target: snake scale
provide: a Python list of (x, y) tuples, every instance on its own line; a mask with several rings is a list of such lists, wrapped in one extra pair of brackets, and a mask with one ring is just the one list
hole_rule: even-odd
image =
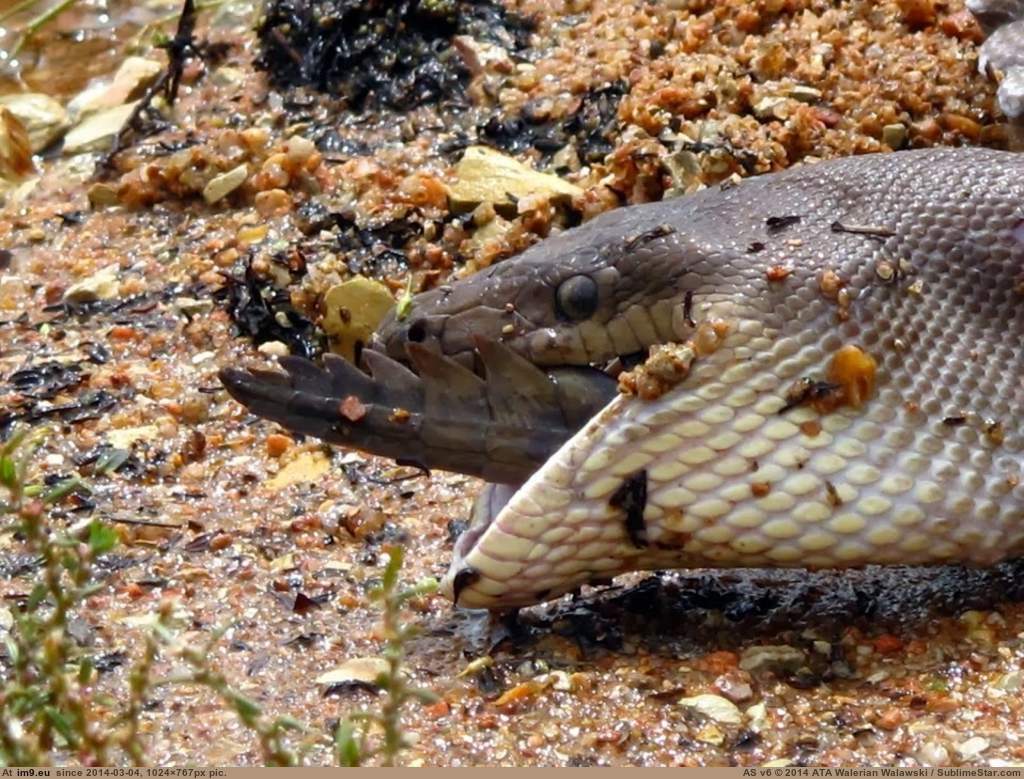
[(475, 504), (472, 526), (457, 540), (444, 591), (461, 606), (495, 608), (533, 604), (631, 570), (679, 567), (775, 566), (821, 568), (960, 562), (986, 566), (1024, 551), (1024, 157), (1011, 152), (961, 148), (906, 151), (823, 162), (707, 189), (684, 198), (614, 210), (473, 276), (415, 296), (408, 317), (387, 319), (362, 355), (362, 369), (329, 355), (321, 367), (300, 358), (283, 358), (285, 372), (226, 368), (221, 377), (231, 394), (255, 412), (300, 433), (405, 461), (480, 476), (489, 482)]

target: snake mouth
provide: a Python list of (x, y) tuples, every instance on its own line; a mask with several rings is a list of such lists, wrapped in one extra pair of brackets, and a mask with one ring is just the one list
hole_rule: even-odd
[(504, 485), (520, 485), (616, 393), (615, 380), (601, 369), (570, 366), (542, 370), (498, 342), (478, 340), (471, 356), (476, 370), (414, 342), (407, 346), (408, 366), (369, 347), (361, 355), (362, 369), (334, 355), (326, 355), (322, 365), (289, 355), (278, 362), (285, 371), (226, 368), (219, 375), (230, 395), (257, 414), (273, 420), (293, 431), (419, 467), (452, 471)]

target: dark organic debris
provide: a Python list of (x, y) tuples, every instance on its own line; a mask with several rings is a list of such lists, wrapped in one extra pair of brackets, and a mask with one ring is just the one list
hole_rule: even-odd
[(173, 106), (177, 97), (186, 62), (193, 57), (201, 59), (211, 66), (222, 60), (229, 47), (223, 43), (201, 44), (194, 37), (197, 15), (195, 0), (184, 0), (175, 34), (160, 46), (166, 50), (168, 57), (168, 66), (145, 92), (115, 138), (112, 148), (98, 163), (95, 173), (99, 178), (113, 171), (116, 157), (125, 149), (131, 136), (141, 138), (165, 129), (170, 124), (152, 102), (157, 95), (162, 95), (168, 105)]
[(107, 673), (115, 669), (124, 665), (127, 660), (127, 656), (126, 652), (117, 651), (98, 656), (94, 661), (94, 666), (98, 673)]
[(48, 361), (35, 365), (28, 366), (12, 373), (7, 380), (13, 390), (29, 398), (40, 400), (51, 399), (61, 392), (77, 385), (87, 378), (87, 374), (83, 374), (81, 365), (76, 363), (64, 364), (53, 361)]
[(775, 233), (780, 232), (791, 226), (799, 223), (802, 217), (798, 215), (786, 215), (784, 216), (774, 216), (766, 218), (765, 223), (769, 233)]
[(423, 231), (421, 225), (407, 218), (402, 218), (371, 227), (359, 227), (353, 219), (343, 215), (336, 215), (335, 219), (339, 227), (339, 247), (345, 254), (350, 272), (378, 279), (405, 274), (408, 270), (408, 260), (403, 248)]
[(287, 345), (291, 354), (313, 359), (323, 351), (323, 336), (317, 332), (312, 322), (293, 307), (287, 291), (277, 288), (270, 280), (260, 278), (253, 270), (250, 262), (246, 262), (242, 275), (228, 276), (228, 283), (219, 297), (226, 297), (228, 311), (241, 334), (251, 337), (257, 345), (277, 340)]
[(521, 116), (506, 116), (497, 112), (477, 129), (481, 141), (513, 154), (534, 148), (548, 156), (570, 144), (574, 146), (581, 162), (585, 164), (602, 161), (614, 148), (612, 141), (619, 131), (618, 108), (622, 98), (629, 90), (628, 84), (621, 82), (597, 89), (592, 89), (581, 97), (578, 107), (565, 119), (547, 121), (526, 108)]
[(627, 536), (634, 547), (642, 548), (647, 546), (647, 532), (643, 516), (646, 507), (647, 495), (647, 473), (643, 469), (626, 478), (609, 499), (609, 506), (621, 510), (624, 514), (624, 524)]
[[(652, 646), (697, 651), (711, 643), (717, 648), (741, 645), (745, 640), (813, 626), (816, 630), (840, 630), (853, 624), (866, 631), (912, 629), (944, 615), (957, 615), (968, 609), (988, 610), (1002, 603), (1024, 601), (1024, 558), (983, 569), (952, 565), (928, 567), (870, 566), (862, 570), (840, 571), (769, 570), (669, 572), (648, 577), (633, 586), (606, 589), (541, 610), (522, 610), (519, 617), (525, 627), (518, 643), (523, 644), (552, 632), (575, 638), (583, 648), (618, 649), (625, 637), (638, 638)], [(790, 680), (796, 685), (818, 683), (805, 673)], [(714, 629), (723, 616), (728, 623), (728, 631)]]
[(263, 47), (257, 64), (268, 71), (275, 86), (308, 86), (344, 97), (355, 110), (382, 106), (405, 110), (427, 103), (446, 101), (461, 102), (470, 74), (462, 59), (451, 48), (451, 39), (458, 34), (492, 42), (514, 52), (525, 47), (532, 25), (494, 0), (271, 0), (258, 33)]
[(65, 422), (73, 423), (97, 418), (117, 404), (117, 398), (105, 390), (91, 390), (85, 392), (73, 401), (56, 405), (32, 404), (20, 410), (0, 410), (0, 433), (4, 432), (13, 422), (22, 421), (32, 423), (45, 419), (55, 417)]

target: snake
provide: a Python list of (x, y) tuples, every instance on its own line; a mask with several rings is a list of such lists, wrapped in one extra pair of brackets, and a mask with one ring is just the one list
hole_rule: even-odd
[(679, 568), (779, 567), (825, 569), (884, 565), (993, 564), (1024, 552), (1024, 157), (1014, 152), (964, 147), (899, 151), (828, 160), (714, 186), (684, 197), (612, 210), (466, 278), (417, 294), (405, 309), (388, 314), (355, 363), (327, 354), (320, 365), (296, 356), (280, 358), (281, 370), (227, 367), (219, 374), (229, 393), (252, 411), (296, 432), (430, 469), (451, 470), (485, 479), (468, 527), (457, 539), (442, 589), (459, 607), (501, 609), (533, 605), (631, 571)]

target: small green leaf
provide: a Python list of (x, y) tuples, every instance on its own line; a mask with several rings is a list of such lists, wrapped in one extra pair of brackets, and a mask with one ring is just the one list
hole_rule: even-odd
[(4, 643), (9, 663), (14, 666), (18, 664), (21, 654), (18, 646), (11, 637), (8, 635), (4, 637)]
[(45, 715), (52, 725), (64, 739), (71, 748), (77, 747), (78, 743), (78, 738), (75, 733), (70, 722), (65, 715), (53, 706), (45, 706), (44, 711)]
[(0, 483), (7, 487), (14, 487), (16, 483), (17, 472), (15, 462), (13, 458), (7, 455), (0, 457)]
[(399, 574), (403, 561), (403, 551), (401, 547), (393, 546), (388, 548), (389, 559), (382, 578), (382, 589), (387, 593), (393, 591), (397, 583)]
[(130, 450), (118, 448), (113, 448), (103, 452), (97, 459), (94, 466), (94, 473), (102, 475), (115, 472), (128, 460), (131, 455)]
[(69, 477), (56, 484), (53, 488), (43, 494), (42, 499), (45, 503), (54, 503), (78, 489), (82, 489), (86, 491), (90, 491), (89, 486), (78, 477)]
[(79, 664), (78, 680), (80, 684), (88, 684), (92, 676), (93, 666), (92, 661), (90, 657), (83, 657)]
[(36, 610), (46, 597), (47, 593), (47, 589), (45, 585), (39, 582), (33, 589), (26, 604), (26, 611), (31, 612)]
[(406, 691), (409, 695), (417, 699), (426, 704), (431, 704), (436, 703), (440, 700), (439, 696), (432, 691), (423, 688), (409, 687)]
[(398, 321), (402, 321), (407, 318), (411, 312), (413, 305), (413, 295), (412, 291), (413, 275), (410, 273), (408, 277), (406, 287), (402, 294), (399, 298), (396, 305), (396, 317)]
[(235, 692), (232, 696), (232, 702), (236, 711), (245, 724), (250, 726), (254, 724), (258, 718), (262, 714), (262, 710), (259, 705), (250, 699)]
[(89, 535), (88, 542), (90, 549), (94, 555), (100, 555), (114, 548), (117, 544), (119, 539), (117, 533), (111, 528), (105, 525), (99, 520), (94, 520), (89, 526)]
[(339, 724), (335, 734), (335, 754), (338, 765), (342, 767), (359, 767), (362, 761), (359, 745), (356, 740), (354, 724), (349, 720), (345, 720)]
[(15, 430), (5, 443), (0, 448), (0, 457), (7, 457), (15, 452), (28, 435), (29, 430), (26, 426)]
[(283, 730), (294, 730), (303, 732), (307, 730), (306, 724), (290, 716), (281, 716), (275, 722), (275, 728)]

